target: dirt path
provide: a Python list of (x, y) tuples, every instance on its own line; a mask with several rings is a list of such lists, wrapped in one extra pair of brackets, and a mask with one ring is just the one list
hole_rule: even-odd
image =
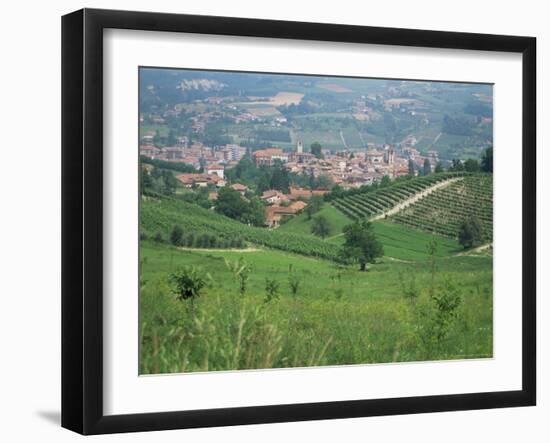
[(456, 256), (475, 255), (488, 249), (493, 246), (493, 243), (491, 242), (466, 251), (461, 252), (456, 254)]
[(371, 221), (373, 221), (385, 218), (386, 216), (390, 216), (395, 214), (403, 209), (416, 202), (420, 199), (428, 195), (438, 189), (444, 188), (452, 183), (463, 179), (462, 177), (458, 177), (437, 183), (431, 187), (427, 188), (420, 192), (415, 194), (411, 197), (397, 204), (397, 205), (386, 211), (369, 219)]
[(183, 247), (179, 247), (178, 249), (186, 251), (205, 252), (227, 252), (242, 253), (257, 252), (261, 250), (262, 249), (256, 248), (244, 248), (240, 249), (232, 248), (222, 249), (224, 248), (199, 248)]

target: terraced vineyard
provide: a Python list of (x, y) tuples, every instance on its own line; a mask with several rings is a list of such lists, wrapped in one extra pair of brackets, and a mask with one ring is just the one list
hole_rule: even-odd
[(408, 180), (395, 183), (390, 186), (372, 191), (339, 198), (331, 202), (331, 204), (351, 219), (365, 218), (370, 218), (382, 214), (392, 208), (422, 191), (443, 181), (458, 177), (464, 176), (466, 173), (441, 173), (422, 177), (412, 178)]
[(485, 241), (492, 241), (493, 227), (493, 183), (491, 174), (477, 174), (465, 177), (433, 192), (419, 200), (414, 204), (402, 210), (394, 216), (390, 220), (404, 225), (453, 238), (457, 237), (460, 225), (464, 219), (473, 216), (478, 218), (482, 226), (482, 234)]
[(150, 239), (160, 233), (164, 238), (168, 238), (170, 232), (176, 224), (181, 226), (186, 234), (191, 233), (196, 236), (206, 233), (222, 239), (240, 238), (247, 242), (297, 254), (337, 261), (341, 261), (340, 250), (339, 246), (314, 237), (287, 232), (282, 232), (249, 226), (193, 204), (166, 197), (155, 197), (147, 196), (142, 198), (140, 212), (140, 233)]

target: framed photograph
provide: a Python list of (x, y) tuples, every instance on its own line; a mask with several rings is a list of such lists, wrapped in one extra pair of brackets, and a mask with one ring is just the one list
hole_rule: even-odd
[(536, 405), (536, 281), (535, 79), (536, 42), (535, 38), (250, 19), (84, 9), (62, 17), (63, 290), (62, 295), (62, 426), (83, 434), (94, 434)]

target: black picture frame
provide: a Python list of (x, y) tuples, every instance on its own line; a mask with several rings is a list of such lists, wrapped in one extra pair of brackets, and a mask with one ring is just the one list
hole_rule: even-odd
[[(64, 16), (62, 20), (62, 426), (82, 434), (96, 434), (281, 422), (525, 406), (536, 405), (536, 38), (525, 37), (371, 27), (173, 14), (83, 9)], [(297, 404), (277, 405), (106, 416), (103, 412), (103, 344), (102, 340), (103, 312), (102, 288), (103, 280), (103, 144), (103, 31), (108, 28), (324, 41), (507, 52), (522, 54), (523, 73), (522, 124), (523, 265), (522, 276), (522, 390), (511, 391)]]

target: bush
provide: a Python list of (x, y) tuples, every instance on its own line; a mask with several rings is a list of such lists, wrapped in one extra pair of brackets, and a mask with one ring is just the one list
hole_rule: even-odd
[(193, 266), (191, 267), (185, 267), (171, 274), (170, 275), (170, 280), (173, 285), (173, 289), (178, 299), (182, 301), (186, 300), (199, 298), (203, 290), (208, 284), (211, 277), (198, 268)]
[(182, 228), (178, 225), (175, 225), (172, 230), (170, 236), (170, 241), (173, 245), (177, 246), (181, 246), (183, 244), (182, 240), (183, 236), (183, 232)]

